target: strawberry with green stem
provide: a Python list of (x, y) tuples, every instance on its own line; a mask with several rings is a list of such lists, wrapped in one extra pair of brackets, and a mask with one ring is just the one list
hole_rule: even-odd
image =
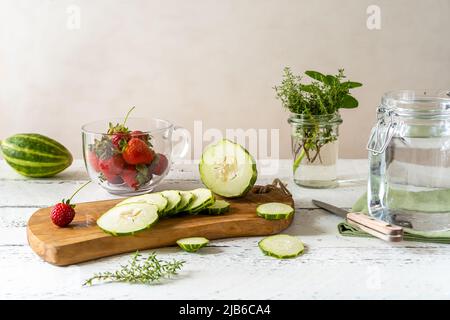
[(124, 169), (121, 176), (124, 182), (130, 187), (136, 190), (141, 186), (150, 181), (153, 175), (149, 171), (147, 166), (143, 165), (137, 165), (135, 166), (131, 165), (127, 165)]
[(92, 181), (88, 181), (88, 182), (84, 184), (75, 191), (70, 198), (66, 200), (64, 199), (59, 203), (52, 208), (50, 216), (53, 223), (60, 227), (65, 227), (71, 223), (75, 215), (75, 205), (71, 204), (71, 201), (76, 194), (87, 185)]
[(155, 152), (149, 147), (147, 143), (142, 140), (138, 138), (132, 138), (127, 144), (123, 151), (122, 155), (125, 162), (132, 165), (149, 164), (152, 162), (155, 156)]
[(111, 141), (114, 146), (120, 150), (122, 150), (127, 143), (130, 138), (130, 131), (127, 126), (126, 128), (126, 123), (131, 113), (135, 108), (136, 107), (132, 107), (127, 113), (123, 123), (114, 125), (111, 123), (109, 123), (109, 128), (107, 134), (112, 135)]

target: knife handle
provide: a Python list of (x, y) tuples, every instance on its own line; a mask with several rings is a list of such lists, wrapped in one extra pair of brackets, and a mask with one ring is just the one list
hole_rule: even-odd
[(384, 221), (380, 220), (374, 218), (361, 213), (352, 212), (347, 214), (347, 219), (350, 223), (351, 221), (357, 224), (373, 230), (379, 233), (389, 236), (394, 236), (403, 235), (403, 228), (398, 226), (392, 225)]
[(403, 234), (393, 235), (389, 235), (381, 233), (373, 229), (366, 227), (351, 220), (347, 220), (347, 221), (350, 225), (354, 226), (367, 233), (375, 237), (385, 241), (392, 242), (399, 242), (403, 240)]

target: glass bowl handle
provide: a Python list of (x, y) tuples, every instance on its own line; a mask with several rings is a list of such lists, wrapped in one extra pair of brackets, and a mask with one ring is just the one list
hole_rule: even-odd
[(178, 141), (173, 140), (172, 159), (179, 160), (183, 158), (187, 155), (190, 146), (191, 138), (189, 131), (183, 127), (179, 126), (174, 126), (173, 129), (174, 133), (179, 134), (180, 138)]

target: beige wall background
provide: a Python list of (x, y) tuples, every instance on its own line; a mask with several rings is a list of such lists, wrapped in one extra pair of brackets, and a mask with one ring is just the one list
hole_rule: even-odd
[[(288, 115), (274, 97), (273, 85), (279, 83), (283, 66), (291, 66), (296, 73), (313, 68), (330, 74), (343, 66), (350, 79), (364, 83), (364, 87), (354, 92), (360, 103), (360, 109), (342, 112), (344, 120), (341, 130), (341, 157), (366, 157), (365, 147), (370, 129), (375, 119), (375, 109), (383, 92), (396, 89), (450, 88), (449, 0), (314, 0), (72, 0), (0, 0), (0, 138), (19, 132), (38, 132), (56, 138), (70, 148), (77, 157), (81, 157), (80, 125), (107, 116), (121, 116), (134, 104), (137, 108), (135, 115), (165, 118), (192, 131), (194, 120), (203, 120), (203, 128), (280, 128), (280, 158), (290, 157), (289, 129), (286, 120)], [(378, 5), (381, 10), (381, 30), (369, 30), (366, 25), (368, 5)], [(80, 9), (80, 29), (67, 28), (71, 4)]]

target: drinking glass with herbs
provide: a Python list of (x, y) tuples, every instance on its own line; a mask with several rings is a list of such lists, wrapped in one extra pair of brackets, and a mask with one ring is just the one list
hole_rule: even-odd
[(358, 107), (358, 101), (351, 95), (350, 90), (362, 86), (360, 82), (347, 81), (343, 69), (339, 69), (337, 75), (325, 75), (316, 71), (306, 71), (305, 75), (309, 77), (311, 81), (305, 83), (303, 77), (292, 73), (291, 69), (286, 66), (281, 84), (274, 87), (277, 98), (281, 100), (283, 106), (291, 112), (288, 122), (291, 126), (291, 144), (293, 156), (293, 173), (295, 183), (301, 186), (316, 188), (328, 188), (337, 186), (336, 164), (338, 156), (338, 127), (343, 122), (339, 112), (340, 108), (352, 109)]

